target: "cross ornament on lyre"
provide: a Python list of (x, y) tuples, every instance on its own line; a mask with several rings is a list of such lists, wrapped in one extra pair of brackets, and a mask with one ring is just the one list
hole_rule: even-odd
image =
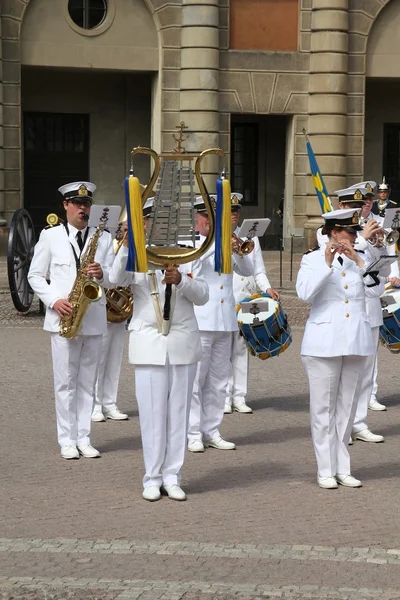
[(188, 137), (188, 136), (184, 137), (183, 132), (183, 130), (188, 129), (184, 121), (181, 121), (179, 125), (175, 126), (179, 130), (178, 134), (173, 134), (174, 141), (175, 140), (178, 144), (178, 146), (172, 150), (172, 154), (173, 153), (181, 154), (186, 153), (186, 149), (182, 146), (182, 142), (186, 141)]

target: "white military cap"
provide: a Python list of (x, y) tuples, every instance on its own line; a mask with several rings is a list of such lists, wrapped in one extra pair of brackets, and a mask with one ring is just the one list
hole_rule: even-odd
[(149, 197), (146, 201), (143, 207), (143, 215), (146, 216), (150, 215), (154, 202), (155, 197), (153, 196), (154, 197)]
[[(201, 195), (197, 196), (194, 203), (194, 208), (199, 212), (207, 212), (203, 197)], [(215, 204), (214, 196), (210, 195), (210, 198), (213, 205)]]
[(361, 208), (341, 209), (321, 214), (325, 221), (325, 225), (349, 228), (353, 231), (361, 231), (360, 221), (359, 216), (360, 216)]
[(350, 190), (352, 188), (364, 188), (368, 191), (367, 192), (366, 196), (375, 196), (374, 190), (376, 186), (377, 185), (375, 181), (369, 180), (371, 181), (366, 181), (357, 183), (350, 186)]
[(354, 203), (358, 201), (361, 205), (369, 193), (366, 187), (359, 186), (361, 187), (350, 187), (335, 191), (334, 193), (339, 197), (340, 202), (349, 202)]
[(74, 182), (61, 186), (58, 190), (64, 197), (65, 200), (69, 200), (75, 198), (91, 201), (94, 193), (96, 189), (96, 185), (90, 182), (82, 181), (77, 181), (79, 182)]

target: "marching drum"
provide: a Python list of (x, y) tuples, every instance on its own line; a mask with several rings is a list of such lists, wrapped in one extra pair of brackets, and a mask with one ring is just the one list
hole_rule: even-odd
[(279, 302), (275, 301), (267, 293), (256, 293), (244, 299), (236, 306), (239, 328), (250, 354), (263, 360), (280, 354), (288, 348), (292, 341), (290, 328), (288, 324), (287, 317)]
[(383, 324), (380, 328), (380, 342), (385, 346), (393, 353), (400, 353), (400, 289), (392, 288), (390, 287), (381, 298), (381, 302), (383, 313)]

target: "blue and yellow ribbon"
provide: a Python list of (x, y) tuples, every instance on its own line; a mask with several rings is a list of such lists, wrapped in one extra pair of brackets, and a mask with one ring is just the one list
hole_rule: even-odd
[(131, 175), (125, 179), (124, 185), (128, 225), (128, 258), (126, 270), (130, 272), (148, 272), (145, 233), (143, 219), (142, 199), (141, 192), (140, 183), (137, 177)]
[(215, 223), (215, 265), (214, 270), (220, 274), (225, 274), (232, 273), (232, 237), (231, 214), (231, 190), (229, 181), (222, 176), (217, 181), (216, 189), (217, 193)]

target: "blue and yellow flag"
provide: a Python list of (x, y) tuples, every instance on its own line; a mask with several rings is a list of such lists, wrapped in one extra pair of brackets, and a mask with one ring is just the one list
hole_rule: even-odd
[(322, 175), (318, 166), (317, 161), (310, 143), (307, 139), (306, 145), (310, 166), (313, 183), (316, 191), (321, 208), (322, 214), (329, 212), (333, 210), (329, 196)]

